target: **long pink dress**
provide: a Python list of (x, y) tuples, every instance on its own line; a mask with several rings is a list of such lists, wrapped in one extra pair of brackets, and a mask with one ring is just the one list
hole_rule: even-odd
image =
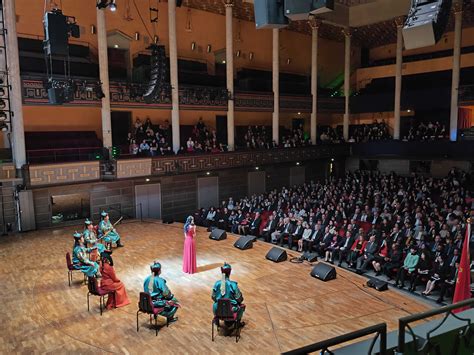
[(184, 247), (183, 258), (183, 272), (191, 274), (196, 273), (197, 269), (196, 256), (196, 248), (195, 243), (196, 229), (194, 225), (190, 225), (187, 232), (185, 235)]

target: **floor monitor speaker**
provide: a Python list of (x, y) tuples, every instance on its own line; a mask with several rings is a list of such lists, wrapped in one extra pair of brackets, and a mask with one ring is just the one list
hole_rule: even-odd
[(266, 258), (267, 259), (276, 262), (281, 262), (287, 260), (287, 255), (286, 251), (277, 247), (274, 247), (267, 253)]
[(314, 266), (311, 272), (311, 276), (312, 276), (319, 279), (323, 281), (328, 281), (336, 278), (336, 270), (333, 266), (323, 263), (318, 263), (318, 264)]
[(219, 229), (217, 228), (213, 230), (212, 231), (209, 236), (210, 239), (217, 240), (223, 240), (227, 238), (227, 235), (225, 230)]
[(371, 279), (367, 281), (367, 286), (375, 289), (382, 292), (388, 290), (388, 283), (384, 281), (376, 279)]
[(253, 237), (249, 236), (242, 236), (234, 243), (234, 247), (243, 250), (249, 249), (253, 247)]

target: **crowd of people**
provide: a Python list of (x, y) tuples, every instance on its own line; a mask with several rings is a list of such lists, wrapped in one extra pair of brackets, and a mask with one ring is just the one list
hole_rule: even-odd
[(434, 123), (430, 121), (426, 124), (422, 122), (418, 123), (412, 123), (409, 128), (408, 135), (404, 137), (404, 141), (426, 141), (435, 140), (446, 139), (448, 138), (445, 124), (441, 124), (437, 121)]
[(137, 117), (134, 124), (133, 131), (128, 133), (127, 142), (129, 149), (129, 154), (141, 156), (151, 156), (170, 155), (174, 154), (171, 145), (171, 127), (168, 120), (157, 126), (153, 125), (149, 117), (147, 117), (143, 123), (139, 117)]
[(286, 130), (283, 135), (279, 145), (274, 139), (273, 141), (271, 129), (268, 129), (264, 126), (248, 126), (247, 130), (242, 139), (242, 148), (249, 150), (265, 149), (284, 148), (292, 148), (312, 145), (308, 134), (304, 131), (302, 123), (299, 127), (291, 130)]
[(186, 142), (186, 147), (182, 147), (178, 153), (178, 154), (189, 153), (218, 153), (227, 151), (227, 145), (218, 142), (217, 138), (216, 129), (209, 130), (202, 119), (203, 118), (199, 118), (198, 123), (193, 127), (192, 136), (190, 136)]
[(423, 296), (438, 292), (438, 302), (443, 302), (448, 291), (452, 290), (465, 236), (466, 224), (472, 213), (474, 205), (474, 199), (467, 187), (471, 177), (464, 172), (452, 170), (445, 179), (437, 179), (420, 176), (402, 177), (397, 175), (365, 172), (347, 173), (343, 178), (331, 178), (319, 183), (313, 182), (249, 197), (234, 201), (231, 197), (216, 208), (201, 209), (195, 213), (196, 223), (208, 227), (217, 227), (234, 233), (254, 235), (267, 241), (308, 253), (314, 253), (327, 262), (345, 266), (360, 274), (370, 270), (395, 281), (395, 285), (401, 288), (408, 286), (409, 291), (422, 290)]
[(373, 141), (377, 141), (388, 140), (393, 138), (389, 132), (389, 128), (385, 121), (379, 121), (378, 123), (376, 119), (372, 124), (363, 124), (352, 126), (353, 130), (349, 138), (348, 143), (359, 143)]

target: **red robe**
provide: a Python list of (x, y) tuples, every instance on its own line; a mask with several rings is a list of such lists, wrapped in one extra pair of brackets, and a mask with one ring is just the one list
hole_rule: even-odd
[[(121, 307), (130, 304), (130, 300), (129, 299), (124, 285), (117, 277), (115, 273), (115, 269), (108, 263), (104, 263), (101, 269), (102, 276), (101, 283), (101, 288), (108, 291), (115, 291), (115, 307)], [(108, 310), (114, 307), (114, 301), (113, 297), (108, 297), (106, 306)]]

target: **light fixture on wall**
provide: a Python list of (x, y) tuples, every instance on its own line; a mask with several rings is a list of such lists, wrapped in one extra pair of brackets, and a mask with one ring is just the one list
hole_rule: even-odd
[(239, 50), (237, 50), (236, 55), (237, 58), (240, 57), (241, 53), (241, 51)]
[(91, 34), (96, 34), (96, 29), (95, 25), (91, 25), (90, 30)]
[(197, 43), (193, 42), (191, 44), (191, 49), (193, 52), (196, 48), (196, 44)]
[(288, 58), (286, 62), (287, 65), (290, 65), (291, 63), (291, 58)]
[(159, 37), (156, 35), (154, 35), (153, 40), (153, 41), (156, 45), (159, 41)]
[(187, 32), (192, 32), (192, 21), (191, 10), (192, 9), (188, 8), (187, 13), (186, 23), (185, 30)]
[(251, 62), (254, 58), (254, 54), (255, 53), (251, 52), (249, 54), (249, 59)]
[(212, 47), (209, 43), (207, 46), (207, 53), (210, 53), (212, 49)]
[(134, 37), (136, 41), (140, 40), (140, 33), (139, 32), (135, 32), (135, 33)]

